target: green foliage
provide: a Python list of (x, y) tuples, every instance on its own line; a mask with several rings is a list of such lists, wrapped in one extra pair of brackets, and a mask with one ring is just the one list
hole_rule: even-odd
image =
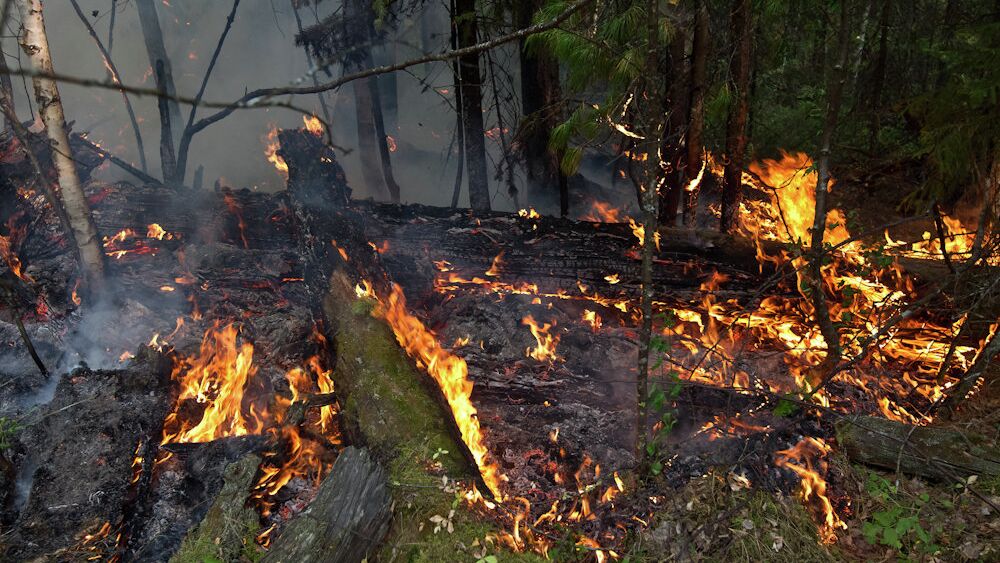
[(867, 493), (882, 505), (882, 509), (873, 512), (870, 518), (862, 524), (862, 532), (868, 544), (892, 547), (904, 555), (933, 554), (941, 550), (934, 542), (935, 531), (927, 531), (921, 523), (921, 511), (930, 501), (929, 494), (923, 493), (911, 501), (902, 498), (896, 486), (874, 472), (870, 472), (865, 487)]
[(0, 417), (0, 452), (4, 451), (10, 448), (13, 437), (20, 429), (18, 422), (14, 420), (4, 417)]
[[(612, 119), (621, 119), (620, 113), (627, 102), (631, 85), (642, 78), (648, 57), (649, 33), (646, 2), (619, 0), (596, 4), (594, 8), (577, 13), (561, 27), (530, 36), (526, 42), (526, 49), (533, 51), (545, 50), (558, 60), (563, 71), (565, 92), (569, 98), (584, 99), (573, 110), (565, 121), (554, 129), (550, 138), (550, 148), (557, 154), (563, 154), (561, 166), (565, 174), (574, 174), (579, 167), (583, 154), (583, 147), (597, 143), (601, 135), (610, 133)], [(535, 22), (547, 21), (567, 9), (569, 1), (553, 0), (546, 3), (536, 15)], [(672, 32), (665, 21), (660, 29), (664, 42)]]
[(960, 30), (952, 37), (948, 46), (933, 52), (948, 78), (942, 86), (912, 100), (907, 109), (921, 125), (918, 156), (925, 156), (931, 166), (932, 175), (925, 189), (913, 195), (908, 202), (913, 206), (930, 200), (952, 198), (963, 188), (978, 181), (977, 174), (985, 174), (995, 156), (1000, 135), (1000, 58), (1000, 24), (995, 22), (970, 26)]

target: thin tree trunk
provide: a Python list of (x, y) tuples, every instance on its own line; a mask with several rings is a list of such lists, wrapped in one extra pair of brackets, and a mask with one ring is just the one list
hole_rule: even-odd
[[(489, 211), (491, 206), (488, 179), (482, 105), (481, 74), (479, 60), (479, 52), (459, 58), (459, 67), (461, 79), (463, 125), (466, 149), (466, 160), (468, 171), (470, 203), (471, 208), (476, 211)], [(469, 47), (477, 44), (478, 28), (475, 0), (456, 0), (452, 18), (457, 20), (459, 47)]]
[(372, 102), (373, 120), (377, 139), (383, 178), (393, 203), (400, 203), (400, 189), (394, 178), (391, 162), (391, 156), (388, 144), (388, 138), (385, 127), (381, 101), (380, 87), (378, 77), (371, 77), (366, 80)]
[[(177, 96), (172, 71), (171, 62), (166, 51), (163, 36), (156, 9), (156, 2), (152, 0), (134, 0), (137, 10), (150, 66), (156, 77), (156, 87), (167, 94), (171, 98)], [(175, 144), (180, 141), (182, 119), (179, 104), (175, 99), (168, 99), (166, 105), (173, 130), (170, 139)], [(162, 77), (157, 71), (157, 61), (162, 61), (163, 67)], [(170, 152), (175, 153), (172, 147)], [(161, 148), (161, 153), (166, 149)], [(161, 133), (161, 139), (165, 138)], [(165, 170), (164, 176), (168, 175)]]
[(664, 193), (659, 202), (659, 224), (675, 227), (682, 188), (681, 184), (683, 164), (685, 164), (683, 141), (685, 134), (688, 96), (683, 79), (685, 75), (684, 59), (685, 55), (686, 39), (683, 29), (678, 28), (669, 46), (666, 77), (670, 82), (667, 88), (667, 106), (669, 110), (669, 131), (664, 135), (663, 152), (668, 164)]
[(111, 6), (110, 10), (108, 34), (107, 47), (107, 51), (110, 55), (113, 49), (114, 32), (116, 20), (117, 6), (117, 0), (111, 0)]
[[(113, 83), (117, 85), (122, 85), (120, 74), (110, 55), (110, 51), (105, 48), (94, 28), (86, 18), (77, 0), (70, 0), (72, 6), (81, 21), (96, 44)], [(125, 90), (121, 88), (121, 93), (132, 127), (137, 146), (141, 169), (144, 173), (148, 173), (148, 169), (141, 132), (129, 97)]]
[[(457, 167), (452, 196), (451, 207), (457, 208), (459, 200), (463, 178), (465, 161), (465, 148), (463, 111), (461, 77), (458, 59), (452, 59), (451, 66), (453, 75), (455, 102), (456, 128), (455, 132), (458, 151), (457, 160)], [(458, 30), (453, 20), (450, 26), (450, 45), (453, 50), (458, 48)], [(451, 1), (450, 10), (454, 12), (454, 0)]]
[(709, 45), (709, 15), (705, 1), (701, 0), (695, 15), (695, 27), (692, 46), (690, 98), (686, 147), (686, 181), (684, 195), (683, 224), (689, 228), (696, 225), (700, 184), (699, 177), (704, 177), (701, 173), (704, 163), (703, 131), (704, 127), (704, 106), (706, 83), (706, 68)]
[(833, 82), (829, 90), (826, 116), (820, 142), (819, 156), (817, 164), (817, 182), (815, 192), (815, 213), (812, 227), (809, 257), (810, 297), (814, 310), (813, 314), (827, 347), (827, 353), (817, 373), (820, 379), (817, 389), (825, 384), (833, 369), (840, 361), (842, 353), (839, 333), (831, 317), (824, 287), (822, 269), (826, 252), (823, 242), (827, 220), (827, 198), (830, 179), (830, 156), (833, 137), (836, 131), (842, 96), (848, 76), (847, 68), (849, 48), (848, 2), (844, 1), (841, 5), (840, 26), (838, 37), (838, 59), (834, 68)]
[(881, 111), (883, 87), (885, 78), (888, 54), (888, 37), (889, 19), (891, 11), (892, 0), (884, 0), (879, 25), (880, 31), (879, 48), (871, 82), (872, 88), (870, 98), (869, 151), (874, 152), (878, 138), (878, 132), (881, 126)]
[[(181, 182), (177, 179), (178, 169), (176, 155), (174, 148), (173, 135), (174, 122), (169, 110), (169, 100), (165, 97), (161, 96), (157, 98), (159, 115), (161, 123), (160, 156), (163, 182), (169, 186), (178, 186)], [(157, 60), (155, 70), (156, 81), (161, 84), (165, 70), (165, 66), (162, 60)]]
[[(10, 115), (16, 115), (14, 103), (14, 98), (13, 89), (5, 54), (0, 51), (0, 98), (4, 99), (9, 109)], [(4, 115), (4, 130), (13, 131), (13, 125), (6, 112)]]
[[(81, 268), (87, 291), (91, 294), (100, 293), (104, 285), (104, 272), (103, 255), (98, 240), (98, 236), (73, 158), (66, 129), (65, 117), (56, 81), (35, 76), (32, 81), (34, 86), (36, 103), (51, 144), (52, 161), (58, 176), (60, 198), (78, 248)], [(20, 43), (34, 71), (49, 75), (54, 73), (43, 17), (41, 0), (17, 0), (24, 30)]]
[(731, 105), (727, 124), (726, 153), (727, 160), (724, 172), (720, 231), (731, 234), (736, 228), (742, 196), (742, 177), (744, 154), (747, 142), (746, 127), (749, 105), (749, 89), (751, 57), (751, 0), (735, 0), (731, 17), (731, 33), (735, 52), (732, 59), (730, 74), (731, 87), (735, 97)]
[(363, 178), (371, 193), (387, 193), (388, 189), (380, 172), (380, 166), (372, 104), (371, 91), (367, 83), (370, 78), (352, 82), (352, 86), (355, 97), (358, 146)]
[[(521, 143), (524, 162), (529, 199), (560, 186), (560, 206), (562, 212), (563, 186), (564, 181), (558, 155), (550, 151), (549, 144), (552, 129), (558, 124), (561, 117), (559, 109), (561, 98), (558, 61), (548, 52), (529, 52), (526, 47), (524, 39), (520, 43), (520, 74), (522, 110), (523, 119), (518, 136)], [(530, 25), (533, 15), (541, 6), (541, 1), (535, 0), (519, 6), (518, 25), (523, 28)], [(568, 213), (568, 189), (565, 198)]]

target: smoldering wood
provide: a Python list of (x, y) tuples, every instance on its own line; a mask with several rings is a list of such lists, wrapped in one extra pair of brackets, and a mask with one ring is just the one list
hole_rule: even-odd
[(391, 497), (388, 485), (388, 475), (381, 465), (363, 448), (347, 447), (341, 453), (310, 506), (293, 520), (274, 543), (262, 561), (266, 563), (356, 562), (366, 560), (377, 548), (390, 527), (391, 509)]
[(891, 471), (899, 470), (904, 473), (944, 481), (950, 481), (971, 476), (991, 477), (1000, 475), (1000, 450), (987, 439), (979, 435), (930, 426), (918, 427), (877, 417), (857, 415), (847, 418), (837, 423), (838, 443), (851, 460)]
[[(85, 368), (76, 370), (60, 381), (50, 404), (24, 421), (24, 429), (17, 436), (15, 461), (22, 470), (18, 478), (30, 484), (30, 493), (17, 521), (10, 528), (11, 535), (4, 538), (5, 560), (29, 560), (40, 557), (72, 559), (75, 552), (87, 553), (78, 538), (82, 529), (95, 534), (105, 521), (117, 530), (130, 502), (137, 495), (132, 482), (134, 473), (133, 460), (139, 447), (158, 442), (164, 418), (172, 404), (169, 378), (171, 363), (165, 356), (148, 349), (141, 352), (126, 369), (95, 372)], [(147, 459), (142, 471), (151, 469), (153, 459)]]

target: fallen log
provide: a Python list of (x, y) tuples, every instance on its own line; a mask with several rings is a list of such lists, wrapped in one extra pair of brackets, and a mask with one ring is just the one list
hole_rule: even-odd
[(913, 475), (939, 480), (951, 480), (973, 476), (1000, 476), (1000, 447), (991, 444), (982, 436), (933, 427), (918, 427), (881, 418), (866, 416), (853, 416), (837, 422), (838, 442), (852, 461)]
[(390, 525), (392, 500), (389, 490), (387, 473), (378, 462), (372, 459), (367, 450), (349, 447), (340, 454), (329, 475), (323, 482), (315, 499), (306, 510), (291, 521), (272, 546), (262, 561), (268, 563), (356, 562), (365, 560), (377, 550)]

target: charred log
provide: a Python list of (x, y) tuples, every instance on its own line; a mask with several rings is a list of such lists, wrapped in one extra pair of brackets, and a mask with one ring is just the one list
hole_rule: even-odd
[(262, 561), (271, 563), (348, 562), (363, 561), (378, 549), (380, 542), (389, 529), (392, 501), (388, 485), (388, 475), (378, 462), (373, 459), (366, 450), (348, 447), (340, 455), (309, 508), (292, 521), (275, 542)]

